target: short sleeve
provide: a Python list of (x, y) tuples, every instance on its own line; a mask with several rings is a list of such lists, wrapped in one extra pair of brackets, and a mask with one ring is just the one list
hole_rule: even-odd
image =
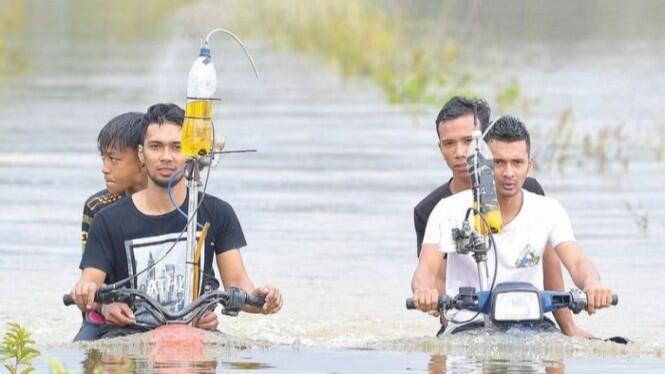
[(219, 205), (216, 210), (217, 219), (219, 219), (220, 225), (215, 237), (215, 242), (214, 249), (216, 254), (219, 254), (229, 250), (243, 247), (247, 245), (241, 225), (232, 207), (226, 202), (219, 200)]
[(576, 241), (573, 231), (570, 219), (567, 213), (561, 204), (557, 200), (552, 200), (551, 216), (553, 225), (548, 239), (553, 248), (564, 242), (572, 241)]
[(85, 250), (90, 224), (93, 218), (93, 214), (88, 205), (88, 201), (86, 201), (84, 205), (82, 217), (81, 230), (81, 254)]
[(103, 216), (97, 215), (95, 219), (91, 223), (87, 241), (81, 262), (79, 268), (82, 269), (91, 267), (96, 268), (110, 274), (113, 268), (113, 262), (112, 239), (108, 224)]
[(444, 199), (435, 207), (428, 220), (423, 240), (423, 244), (433, 244), (438, 246), (441, 251), (449, 253), (450, 252), (455, 252), (455, 245), (452, 236), (452, 229), (457, 226), (452, 215), (450, 215), (452, 209), (450, 209), (446, 199)]

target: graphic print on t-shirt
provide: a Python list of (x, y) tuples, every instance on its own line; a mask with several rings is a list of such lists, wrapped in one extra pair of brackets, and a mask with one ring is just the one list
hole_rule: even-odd
[(186, 306), (185, 294), (186, 254), (186, 235), (182, 235), (178, 241), (179, 233), (162, 235), (125, 241), (125, 249), (127, 253), (127, 258), (134, 261), (128, 261), (128, 270), (130, 277), (144, 270), (149, 269), (132, 280), (132, 287), (144, 292), (159, 302), (170, 312), (178, 312)]
[(537, 253), (534, 248), (531, 244), (526, 244), (526, 245), (515, 262), (515, 267), (520, 268), (524, 268), (534, 266), (538, 264), (540, 260), (540, 256)]

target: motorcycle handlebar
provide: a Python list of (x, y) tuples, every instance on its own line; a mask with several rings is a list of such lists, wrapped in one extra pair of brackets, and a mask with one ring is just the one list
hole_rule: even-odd
[[(437, 305), (438, 309), (443, 309), (452, 301), (445, 295), (438, 297)], [(414, 310), (417, 309), (415, 305), (413, 298), (407, 298), (406, 301), (406, 309), (410, 310)]]
[(73, 299), (70, 294), (64, 294), (62, 300), (63, 300), (63, 304), (66, 306), (74, 305), (75, 303)]
[[(255, 296), (247, 294), (245, 304), (261, 308), (265, 302), (265, 296)], [(64, 306), (68, 306), (75, 305), (74, 301), (70, 294), (64, 294), (62, 298)], [(97, 294), (94, 300), (98, 300)]]
[[(407, 298), (406, 301), (406, 309), (408, 310), (412, 310), (416, 309), (416, 307), (413, 298)], [(448, 303), (448, 299), (444, 296), (440, 296), (438, 300), (438, 305), (440, 310), (441, 309)], [(616, 294), (612, 294), (611, 305), (616, 306), (618, 303), (618, 295)]]
[(265, 297), (263, 296), (253, 296), (248, 294), (247, 296), (246, 303), (248, 305), (254, 306), (259, 308), (263, 306), (265, 302)]

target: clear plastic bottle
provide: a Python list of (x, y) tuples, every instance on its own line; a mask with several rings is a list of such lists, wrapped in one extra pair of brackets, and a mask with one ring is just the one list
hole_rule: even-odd
[(185, 116), (183, 125), (181, 147), (183, 154), (187, 157), (198, 157), (208, 155), (212, 150), (213, 137), (212, 122), (214, 95), (217, 83), (216, 70), (211, 58), (210, 51), (207, 47), (202, 47), (199, 56), (194, 62), (189, 70), (187, 84), (187, 102), (185, 110)]
[[(492, 154), (486, 142), (482, 138), (482, 134), (478, 129), (473, 132), (473, 140), (468, 150), (467, 159), (471, 180), (471, 185), (474, 197), (473, 207), (476, 211), (474, 212), (473, 219), (475, 230), (481, 234), (486, 235), (500, 232), (502, 227), (502, 221), (501, 214), (496, 192), (494, 176), (494, 163)], [(480, 212), (482, 218), (476, 213)]]

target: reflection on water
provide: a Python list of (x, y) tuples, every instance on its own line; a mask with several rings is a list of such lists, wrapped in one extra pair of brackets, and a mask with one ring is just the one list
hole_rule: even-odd
[[(421, 313), (404, 311), (403, 299), (410, 295), (409, 281), (416, 263), (411, 209), (425, 194), (449, 177), (438, 154), (432, 122), (438, 108), (430, 108), (418, 122), (400, 108), (386, 105), (378, 89), (363, 81), (345, 81), (316, 61), (271, 50), (260, 43), (249, 44), (264, 79), (255, 82), (243, 56), (232, 46), (220, 42), (212, 51), (219, 59), (220, 94), (224, 97), (216, 115), (217, 131), (226, 137), (228, 149), (258, 148), (258, 154), (227, 156), (212, 175), (208, 191), (234, 204), (250, 244), (242, 253), (255, 283), (273, 282), (285, 292), (285, 307), (277, 316), (221, 317), (220, 331), (232, 336), (255, 339), (260, 342), (230, 344), (227, 336), (206, 336), (205, 351), (186, 354), (198, 370), (251, 369), (273, 372), (311, 371), (332, 372), (426, 372), (430, 369), (499, 371), (502, 365), (528, 372), (552, 370), (588, 371), (597, 367), (620, 372), (632, 365), (646, 371), (661, 367), (665, 349), (663, 311), (659, 278), (665, 263), (662, 245), (665, 222), (665, 166), (652, 158), (632, 157), (627, 173), (610, 168), (605, 175), (572, 161), (581, 156), (571, 152), (565, 170), (541, 169), (537, 175), (548, 194), (561, 200), (571, 216), (580, 243), (621, 298), (620, 306), (591, 316), (576, 316), (577, 323), (601, 336), (625, 335), (638, 343), (626, 346), (547, 335), (523, 339), (475, 336), (433, 339), (438, 321)], [(79, 229), (83, 200), (102, 186), (95, 144), (98, 129), (111, 117), (124, 111), (143, 110), (156, 101), (184, 103), (186, 71), (196, 54), (199, 30), (173, 29), (147, 39), (91, 41), (44, 31), (61, 17), (34, 16), (45, 23), (26, 23), (26, 45), (40, 46), (33, 56), (34, 70), (9, 86), (0, 89), (0, 207), (0, 324), (16, 319), (33, 332), (43, 352), (57, 356), (73, 369), (85, 360), (84, 371), (99, 363), (118, 372), (158, 366), (150, 357), (153, 346), (134, 337), (90, 346), (67, 346), (80, 322), (77, 311), (60, 306), (60, 297), (77, 279), (80, 254)], [(525, 117), (536, 133), (534, 148), (548, 141), (545, 129), (554, 127), (563, 107), (573, 105), (579, 129), (596, 129), (611, 121), (619, 121), (632, 140), (662, 117), (662, 42), (652, 41), (610, 49), (601, 41), (564, 47), (532, 46), (477, 54), (480, 61), (501, 59), (502, 53), (521, 63), (505, 64), (506, 74), (518, 74), (527, 93), (543, 99)], [(614, 52), (633, 48), (640, 52), (625, 55)], [(167, 365), (186, 365), (185, 359)], [(640, 142), (627, 140), (633, 149)]]
[(428, 365), (428, 373), (433, 374), (455, 373), (462, 372), (474, 372), (490, 374), (499, 373), (540, 373), (557, 374), (565, 372), (565, 366), (562, 360), (558, 361), (541, 361), (535, 360), (529, 361), (507, 360), (489, 360), (485, 361), (474, 357), (454, 356), (448, 357), (444, 355), (432, 355)]
[[(388, 373), (428, 373), (432, 374), (453, 373), (509, 373), (623, 372), (658, 373), (665, 361), (661, 359), (643, 358), (583, 357), (552, 358), (537, 356), (530, 357), (520, 356), (506, 356), (502, 358), (492, 358), (474, 355), (446, 353), (429, 353), (404, 351), (323, 349), (311, 347), (287, 347), (274, 345), (244, 349), (230, 349), (219, 346), (212, 353), (209, 359), (186, 359), (159, 361), (139, 350), (136, 354), (119, 354), (117, 350), (109, 347), (100, 347), (88, 351), (82, 362), (81, 370), (85, 373), (94, 373), (103, 370), (109, 373), (209, 373), (233, 370), (273, 373), (315, 372), (322, 373), (355, 373), (361, 371)], [(70, 357), (69, 352), (61, 349), (52, 351), (59, 357)], [(43, 372), (44, 367), (39, 365), (36, 372)], [(71, 364), (77, 359), (70, 359)]]

